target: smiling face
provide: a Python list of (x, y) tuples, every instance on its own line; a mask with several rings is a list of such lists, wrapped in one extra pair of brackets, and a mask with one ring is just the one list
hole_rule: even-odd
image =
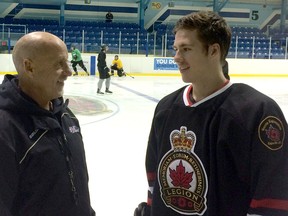
[(184, 82), (190, 82), (192, 83), (204, 77), (207, 70), (207, 64), (209, 60), (206, 49), (198, 38), (197, 30), (193, 30), (181, 29), (175, 35), (174, 45), (173, 45), (175, 52), (174, 60), (178, 65), (182, 78)]
[(43, 32), (33, 32), (20, 39), (15, 46), (13, 53), (13, 60), (17, 71), (19, 75), (19, 86), (23, 92), (24, 92), (38, 103), (42, 107), (46, 109), (49, 107), (49, 101), (56, 98), (63, 96), (64, 82), (72, 73), (69, 67), (68, 60), (68, 53), (67, 48), (63, 41), (51, 34)]
[(195, 84), (195, 82), (202, 83), (202, 86), (207, 85), (207, 81), (213, 83), (217, 77), (222, 80), (221, 73), (223, 63), (224, 64), (229, 48), (231, 40), (231, 30), (224, 19), (216, 13), (211, 11), (199, 11), (187, 15), (181, 18), (177, 21), (173, 30), (175, 36), (174, 47), (176, 54), (174, 58), (179, 67), (183, 81)]
[(34, 68), (34, 75), (32, 80), (34, 87), (39, 90), (42, 94), (43, 99), (51, 101), (50, 100), (63, 96), (64, 81), (72, 74), (68, 64), (68, 54), (66, 48), (60, 44), (51, 45), (51, 49), (47, 49), (47, 52), (43, 53), (43, 55), (39, 55), (33, 62)]

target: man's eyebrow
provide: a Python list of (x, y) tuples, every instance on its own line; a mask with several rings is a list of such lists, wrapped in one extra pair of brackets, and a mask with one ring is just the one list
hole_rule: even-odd
[[(187, 46), (192, 47), (193, 45), (193, 44), (181, 43), (183, 44), (178, 44), (177, 47), (189, 47)], [(173, 47), (176, 47), (174, 43)]]

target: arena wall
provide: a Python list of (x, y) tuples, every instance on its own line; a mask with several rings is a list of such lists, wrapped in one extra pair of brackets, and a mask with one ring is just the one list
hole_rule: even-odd
[[(178, 76), (179, 74), (178, 70), (173, 58), (157, 57), (149, 57), (137, 55), (119, 55), (119, 56), (123, 63), (124, 71), (134, 76)], [(229, 63), (229, 74), (232, 76), (264, 76), (271, 77), (288, 77), (288, 60), (282, 59), (231, 59), (227, 59)], [(2, 65), (0, 70), (0, 74), (7, 74), (5, 73), (15, 74), (16, 70), (13, 63), (11, 54), (0, 54), (0, 64)], [(82, 54), (83, 59), (84, 63), (92, 75), (98, 74), (97, 69), (97, 55)], [(110, 65), (115, 55), (107, 54), (107, 65)], [(81, 67), (77, 70), (81, 73)]]

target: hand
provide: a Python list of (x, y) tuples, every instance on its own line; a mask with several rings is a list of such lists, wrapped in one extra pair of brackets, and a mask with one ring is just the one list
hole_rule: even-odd
[(105, 72), (109, 73), (110, 71), (110, 69), (106, 66), (104, 69)]
[(141, 202), (135, 210), (134, 212), (134, 216), (150, 216), (150, 206), (148, 206), (146, 202)]

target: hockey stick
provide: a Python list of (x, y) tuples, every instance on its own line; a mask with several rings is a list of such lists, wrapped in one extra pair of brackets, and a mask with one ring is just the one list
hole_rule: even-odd
[(134, 79), (134, 76), (132, 76), (126, 72), (125, 73), (125, 74)]

